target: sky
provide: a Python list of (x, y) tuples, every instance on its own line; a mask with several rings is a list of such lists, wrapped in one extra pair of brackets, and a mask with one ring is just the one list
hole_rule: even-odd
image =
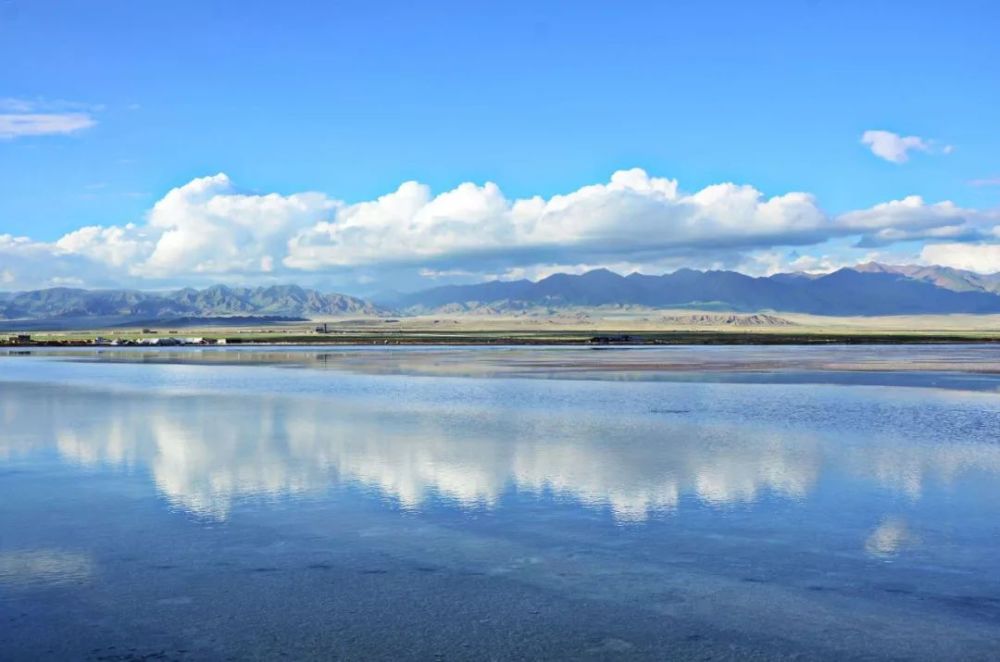
[(531, 2), (98, 2), (66, 0), (0, 0), (0, 290), (58, 286), (164, 288), (184, 285), (295, 283), (356, 294), (608, 268), (656, 274), (682, 267), (735, 269), (761, 275), (782, 271), (826, 271), (866, 261), (937, 264), (985, 272), (1000, 272), (1000, 3), (991, 1)]

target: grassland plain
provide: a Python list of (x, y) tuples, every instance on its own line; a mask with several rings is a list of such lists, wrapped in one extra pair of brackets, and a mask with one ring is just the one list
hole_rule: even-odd
[[(32, 331), (31, 344), (93, 344), (98, 338), (110, 341), (133, 341), (145, 338), (194, 338), (238, 344), (581, 344), (610, 343), (635, 344), (755, 344), (989, 342), (1000, 341), (1000, 315), (922, 315), (866, 317), (832, 317), (786, 313), (748, 314), (667, 310), (625, 311), (584, 309), (556, 314), (494, 315), (444, 315), (405, 317), (341, 317), (295, 322), (238, 326), (226, 325), (127, 327), (101, 328), (67, 331)], [(18, 334), (11, 332), (3, 337), (10, 344)]]

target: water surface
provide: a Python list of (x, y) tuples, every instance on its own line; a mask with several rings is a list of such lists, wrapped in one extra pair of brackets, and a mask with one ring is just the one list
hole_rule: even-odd
[(217, 350), (160, 352), (42, 352), (0, 358), (0, 659), (329, 659), (665, 659), (992, 659), (1000, 644), (1000, 383), (996, 348), (679, 348), (592, 351), (576, 349)]

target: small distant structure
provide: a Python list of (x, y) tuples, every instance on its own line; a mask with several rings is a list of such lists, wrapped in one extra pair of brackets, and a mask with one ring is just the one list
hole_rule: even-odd
[(594, 345), (634, 344), (641, 344), (645, 340), (640, 336), (635, 336), (627, 334), (621, 334), (617, 335), (612, 335), (594, 336), (587, 343)]
[(180, 339), (167, 337), (165, 338), (143, 338), (138, 341), (138, 345), (151, 346), (177, 346), (183, 344)]
[(324, 334), (329, 333), (328, 326), (328, 325), (325, 321), (323, 324), (316, 326), (315, 331), (317, 333), (322, 333)]
[(32, 336), (29, 334), (18, 334), (13, 336), (10, 336), (8, 340), (9, 344), (19, 345), (28, 344), (32, 344)]

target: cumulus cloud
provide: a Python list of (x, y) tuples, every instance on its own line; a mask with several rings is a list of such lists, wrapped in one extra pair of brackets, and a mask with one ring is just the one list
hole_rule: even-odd
[(0, 288), (12, 290), (33, 287), (54, 287), (73, 282), (95, 286), (113, 285), (121, 282), (114, 269), (85, 255), (63, 250), (55, 244), (35, 241), (28, 238), (2, 234), (0, 238), (0, 265), (2, 269), (0, 276)]
[(939, 147), (934, 142), (918, 136), (902, 136), (893, 132), (884, 130), (866, 130), (861, 137), (861, 143), (867, 146), (874, 155), (887, 161), (899, 164), (907, 162), (912, 151), (930, 152), (937, 151), (947, 154), (953, 152), (953, 145), (943, 145)]
[[(94, 285), (163, 286), (233, 280), (290, 280), (313, 283), (329, 277), (341, 282), (413, 287), (414, 279), (439, 282), (494, 277), (539, 277), (555, 271), (580, 271), (603, 265), (621, 271), (667, 271), (681, 267), (771, 270), (774, 259), (765, 255), (839, 239), (864, 249), (920, 240), (952, 243), (989, 240), (1000, 223), (998, 212), (963, 208), (949, 201), (928, 202), (916, 195), (835, 216), (826, 215), (812, 195), (797, 191), (769, 197), (752, 186), (729, 183), (714, 184), (693, 192), (684, 192), (676, 180), (652, 176), (640, 168), (615, 172), (607, 181), (549, 197), (508, 198), (496, 183), (464, 183), (438, 194), (422, 183), (411, 181), (376, 199), (350, 203), (316, 192), (286, 194), (246, 192), (223, 174), (197, 178), (166, 193), (138, 223), (82, 227), (50, 243), (0, 235), (0, 262), (5, 290), (72, 282)], [(781, 261), (796, 269), (816, 270), (848, 258), (844, 252), (830, 259), (799, 255)]]
[(929, 263), (987, 274), (1000, 273), (1000, 244), (990, 243), (973, 244), (963, 243), (941, 243), (925, 245), (921, 252), (921, 258)]
[(264, 195), (238, 193), (225, 173), (197, 179), (185, 185), (174, 189), (155, 204), (148, 217), (147, 232), (158, 236), (146, 260), (135, 268), (135, 273), (153, 276), (168, 276), (180, 273), (210, 274), (270, 272), (284, 253), (288, 237), (296, 231), (315, 223), (340, 204), (319, 193), (305, 193), (283, 196), (275, 193)]
[(903, 199), (881, 203), (867, 209), (848, 212), (837, 219), (842, 231), (849, 232), (856, 231), (863, 236), (857, 245), (864, 247), (883, 246), (902, 241), (911, 241), (921, 239), (939, 239), (972, 240), (982, 237), (987, 224), (994, 222), (998, 217), (996, 213), (962, 208), (949, 201), (929, 204), (920, 196), (909, 196)]
[(570, 194), (509, 200), (493, 182), (480, 186), (468, 183), (434, 197), (427, 186), (408, 181), (392, 193), (369, 202), (342, 206), (331, 218), (292, 236), (285, 264), (291, 268), (311, 270), (379, 262), (409, 262), (455, 256), (528, 253), (553, 255), (570, 248), (575, 253), (593, 256), (657, 252), (679, 247), (707, 244), (741, 246), (758, 245), (778, 239), (804, 243), (813, 241), (827, 220), (811, 195), (796, 192), (768, 198), (752, 187), (729, 184), (713, 185), (691, 195), (680, 194), (676, 180), (652, 177), (640, 169), (615, 172), (608, 183), (586, 186)]
[(148, 252), (153, 244), (132, 223), (122, 227), (113, 227), (87, 226), (67, 234), (55, 242), (55, 248), (69, 254), (82, 255), (113, 267), (123, 267), (129, 269)]

